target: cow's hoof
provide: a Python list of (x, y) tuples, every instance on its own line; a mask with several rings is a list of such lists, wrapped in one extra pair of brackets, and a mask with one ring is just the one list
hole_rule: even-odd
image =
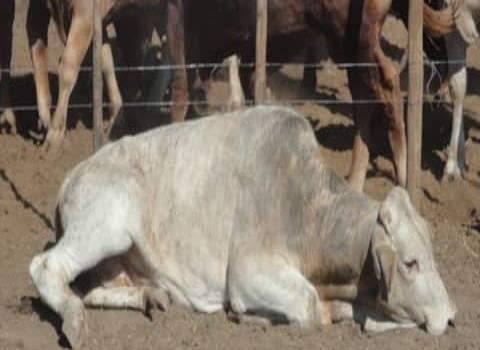
[(149, 304), (158, 308), (163, 311), (168, 311), (168, 309), (170, 305), (170, 299), (167, 293), (163, 290), (156, 288), (147, 288), (145, 292), (146, 298), (146, 309), (148, 308), (148, 304)]
[(80, 349), (87, 334), (87, 330), (85, 316), (85, 312), (82, 306), (78, 307), (73, 307), (67, 309), (65, 313), (63, 322), (62, 331), (68, 340), (70, 344), (73, 349)]
[(40, 118), (37, 121), (37, 126), (38, 130), (48, 130), (50, 126), (50, 121), (48, 120), (44, 120)]
[(44, 150), (50, 153), (50, 152), (55, 153), (59, 150), (62, 144), (63, 140), (63, 133), (60, 131), (50, 129), (47, 134), (44, 144)]
[(15, 115), (11, 109), (6, 109), (0, 116), (0, 124), (7, 123), (10, 127), (10, 133), (14, 135), (16, 135), (17, 134), (16, 121)]
[(458, 166), (457, 162), (448, 160), (446, 165), (444, 169), (443, 181), (453, 182), (454, 181), (462, 178), (462, 173), (459, 166)]

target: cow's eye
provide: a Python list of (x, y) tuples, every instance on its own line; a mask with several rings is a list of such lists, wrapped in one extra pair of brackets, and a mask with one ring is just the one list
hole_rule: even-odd
[(405, 262), (405, 266), (406, 266), (408, 270), (412, 271), (413, 270), (418, 270), (418, 264), (417, 260), (413, 259)]

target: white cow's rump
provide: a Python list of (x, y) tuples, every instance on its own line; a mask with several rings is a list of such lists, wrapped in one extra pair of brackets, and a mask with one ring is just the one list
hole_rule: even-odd
[[(59, 190), (58, 209), (62, 236), (54, 247), (34, 258), (30, 267), (30, 274), (42, 300), (64, 318), (63, 330), (74, 347), (79, 346), (86, 326), (84, 306), (126, 307), (146, 311), (151, 304), (160, 304), (165, 310), (170, 302), (177, 302), (197, 311), (210, 312), (226, 309), (242, 317), (262, 319), (273, 323), (286, 322), (308, 326), (326, 324), (353, 317), (353, 303), (365, 304), (368, 312), (364, 326), (371, 331), (425, 324), (430, 333), (441, 334), (455, 313), (435, 266), (427, 227), (412, 206), (404, 190), (395, 188), (383, 203), (378, 203), (352, 189), (324, 165), (318, 154), (318, 145), (311, 127), (305, 119), (289, 109), (269, 107), (258, 108), (162, 128), (134, 137), (128, 137), (107, 146), (72, 170)], [(84, 271), (93, 271), (96, 282), (86, 293), (73, 293), (68, 284)], [(369, 306), (375, 304), (375, 313)]]

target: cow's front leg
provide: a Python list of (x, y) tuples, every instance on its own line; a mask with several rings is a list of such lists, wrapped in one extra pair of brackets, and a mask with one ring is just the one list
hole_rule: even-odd
[(416, 327), (416, 324), (412, 323), (400, 323), (389, 320), (377, 320), (371, 317), (367, 317), (363, 325), (363, 329), (367, 332), (375, 333), (379, 333), (397, 329), (412, 328)]
[(66, 45), (60, 66), (59, 77), (59, 94), (57, 106), (52, 122), (51, 128), (49, 129), (46, 140), (48, 147), (57, 148), (63, 141), (66, 125), (67, 112), (70, 95), (77, 80), (81, 64), (84, 58), (92, 37), (91, 11), (80, 11), (74, 12), (70, 30)]
[(398, 182), (401, 186), (406, 187), (407, 167), (407, 147), (405, 131), (403, 100), (400, 85), (399, 75), (389, 58), (386, 57), (379, 45), (375, 50), (375, 61), (379, 66), (379, 81), (374, 81), (374, 88), (377, 99), (383, 104), (384, 113), (389, 121), (389, 127), (388, 134), (393, 156), (394, 163)]
[(228, 292), (231, 308), (234, 313), (241, 315), (252, 315), (266, 320), (273, 324), (286, 323), (293, 323), (305, 327), (314, 327), (333, 323), (329, 311), (320, 299), (316, 290), (313, 286), (294, 266), (290, 265), (286, 258), (278, 254), (269, 254), (265, 252), (254, 252), (250, 249), (235, 254), (229, 262), (228, 277)]
[(34, 77), (39, 118), (38, 124), (39, 128), (43, 127), (48, 129), (51, 122), (51, 115), (50, 111), (51, 105), (51, 94), (49, 82), (48, 61), (48, 28), (51, 14), (45, 1), (30, 1), (29, 3), (26, 26), (30, 50), (34, 73)]
[(334, 323), (354, 319), (354, 313), (353, 304), (349, 302), (345, 301), (336, 300), (332, 301), (326, 303), (330, 313), (332, 321)]
[(354, 312), (354, 316), (355, 322), (359, 323), (364, 331), (372, 333), (378, 333), (387, 331), (392, 330), (406, 328), (412, 328), (418, 326), (414, 323), (409, 321), (407, 322), (398, 322), (393, 320), (385, 315), (382, 310), (378, 308), (378, 305), (370, 301), (366, 303), (361, 303), (355, 304)]

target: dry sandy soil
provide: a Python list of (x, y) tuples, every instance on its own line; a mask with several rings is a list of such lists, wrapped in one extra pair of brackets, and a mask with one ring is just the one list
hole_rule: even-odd
[[(407, 330), (372, 336), (361, 332), (359, 326), (349, 322), (325, 328), (319, 331), (304, 331), (288, 326), (266, 327), (228, 322), (224, 314), (208, 315), (196, 314), (175, 307), (166, 312), (154, 311), (152, 321), (137, 312), (97, 310), (87, 311), (90, 330), (86, 348), (113, 349), (250, 349), (311, 348), (330, 349), (480, 349), (480, 184), (480, 51), (478, 45), (469, 51), (469, 73), (470, 81), (466, 106), (466, 126), (468, 134), (468, 155), (469, 169), (466, 179), (451, 183), (440, 181), (444, 158), (444, 150), (448, 143), (450, 120), (448, 109), (426, 105), (423, 160), (421, 212), (431, 223), (435, 233), (434, 247), (439, 269), (458, 308), (456, 328), (437, 338), (430, 337), (421, 330)], [(17, 113), (21, 136), (0, 135), (0, 281), (0, 349), (57, 349), (67, 345), (59, 332), (60, 320), (39, 301), (27, 274), (28, 265), (32, 257), (54, 239), (53, 223), (56, 194), (66, 172), (92, 152), (89, 110), (70, 112), (73, 117), (67, 135), (68, 142), (58, 157), (45, 156), (28, 133), (36, 123), (36, 113)], [(350, 121), (351, 107), (346, 103), (330, 106), (308, 105), (299, 107), (313, 122), (325, 159), (341, 176), (347, 174), (354, 131)], [(365, 192), (381, 200), (393, 185), (387, 147), (380, 147), (370, 170)], [(349, 101), (345, 72), (331, 68), (319, 72), (318, 98)], [(17, 17), (15, 27), (14, 67), (18, 69), (30, 68), (24, 25), (26, 0), (17, 1)], [(293, 99), (298, 85), (298, 69), (290, 68), (275, 75), (271, 81), (276, 98)], [(14, 97), (17, 104), (34, 104), (32, 75), (17, 75), (14, 80)], [(390, 20), (386, 29), (391, 54), (397, 59), (405, 42), (405, 31), (398, 22)], [(51, 45), (55, 54), (50, 56), (51, 66), (54, 71), (60, 47), (56, 36), (52, 35)], [(82, 100), (84, 93), (80, 90), (73, 99)]]

